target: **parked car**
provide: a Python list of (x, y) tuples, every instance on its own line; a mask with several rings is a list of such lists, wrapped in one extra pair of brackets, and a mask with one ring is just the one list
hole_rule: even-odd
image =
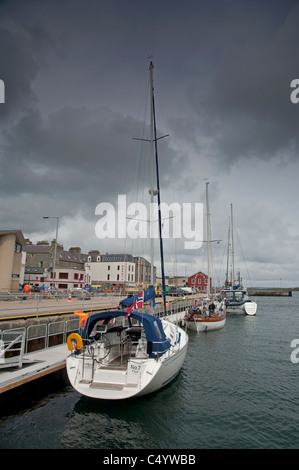
[(189, 295), (193, 294), (193, 288), (189, 287), (183, 287), (181, 289), (186, 293), (184, 294)]
[(45, 290), (46, 293), (57, 294), (64, 293), (64, 291), (53, 286), (49, 286), (51, 287), (47, 287)]
[(71, 295), (72, 297), (76, 297), (84, 299), (91, 299), (91, 292), (88, 291), (83, 288), (72, 288), (70, 289)]
[(186, 291), (185, 293), (181, 288), (174, 287), (170, 287), (170, 288), (167, 293), (167, 295), (172, 296), (184, 296), (186, 295)]
[(40, 290), (39, 286), (31, 286), (31, 292), (40, 292)]
[(88, 292), (93, 292), (93, 288), (90, 286), (85, 286), (83, 289)]

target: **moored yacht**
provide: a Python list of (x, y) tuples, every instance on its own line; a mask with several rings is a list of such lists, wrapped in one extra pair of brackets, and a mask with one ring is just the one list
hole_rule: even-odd
[[(73, 332), (68, 338), (68, 346), (72, 353), (67, 359), (67, 373), (72, 386), (79, 392), (90, 397), (102, 399), (124, 399), (149, 394), (167, 385), (179, 372), (182, 367), (187, 351), (188, 341), (188, 335), (183, 329), (167, 320), (142, 312), (143, 303), (155, 296), (155, 288), (151, 285), (147, 292), (143, 292), (122, 302), (119, 310), (114, 310), (99, 312), (89, 317), (82, 336)], [(164, 316), (167, 312), (164, 267), (161, 210), (157, 147), (156, 124), (155, 113), (153, 79), (153, 65), (151, 61), (150, 65), (151, 131), (150, 141), (152, 158), (155, 162), (157, 188), (152, 187), (154, 179), (152, 174), (152, 185), (150, 189), (151, 201), (157, 196), (161, 264)], [(153, 256), (153, 237), (151, 237), (151, 280), (154, 279), (153, 272), (154, 263)]]
[(169, 321), (136, 311), (131, 312), (129, 317), (127, 311), (115, 310), (97, 313), (88, 318), (82, 337), (76, 334), (69, 335), (68, 344), (73, 353), (67, 358), (67, 373), (72, 386), (80, 393), (86, 396), (101, 399), (117, 400), (140, 396), (151, 393), (163, 387), (173, 380), (182, 367), (187, 351), (188, 337), (185, 331)]

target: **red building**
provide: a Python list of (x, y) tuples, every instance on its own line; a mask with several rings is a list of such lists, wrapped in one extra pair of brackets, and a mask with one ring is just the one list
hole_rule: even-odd
[[(205, 274), (201, 272), (199, 272), (194, 274), (188, 278), (188, 287), (192, 287), (197, 289), (202, 292), (207, 291), (208, 281), (208, 276)], [(211, 289), (211, 277), (210, 279), (210, 291)]]

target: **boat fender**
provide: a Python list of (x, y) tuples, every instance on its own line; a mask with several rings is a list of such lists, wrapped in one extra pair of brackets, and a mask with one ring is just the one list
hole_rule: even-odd
[(78, 350), (82, 349), (83, 345), (82, 337), (78, 334), (76, 333), (72, 333), (68, 336), (67, 341), (67, 345), (69, 350), (74, 350), (72, 349)]

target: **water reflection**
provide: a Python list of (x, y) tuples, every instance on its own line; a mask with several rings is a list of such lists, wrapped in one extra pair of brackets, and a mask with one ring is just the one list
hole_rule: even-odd
[(162, 390), (148, 396), (122, 401), (105, 401), (92, 399), (82, 396), (75, 404), (71, 415), (61, 436), (61, 443), (63, 448), (76, 448), (121, 449), (130, 448), (134, 449), (147, 448), (161, 448), (161, 443), (165, 443), (165, 426), (169, 417), (169, 411), (180, 407), (180, 397), (177, 392), (180, 387), (181, 379), (180, 374), (174, 381)]

